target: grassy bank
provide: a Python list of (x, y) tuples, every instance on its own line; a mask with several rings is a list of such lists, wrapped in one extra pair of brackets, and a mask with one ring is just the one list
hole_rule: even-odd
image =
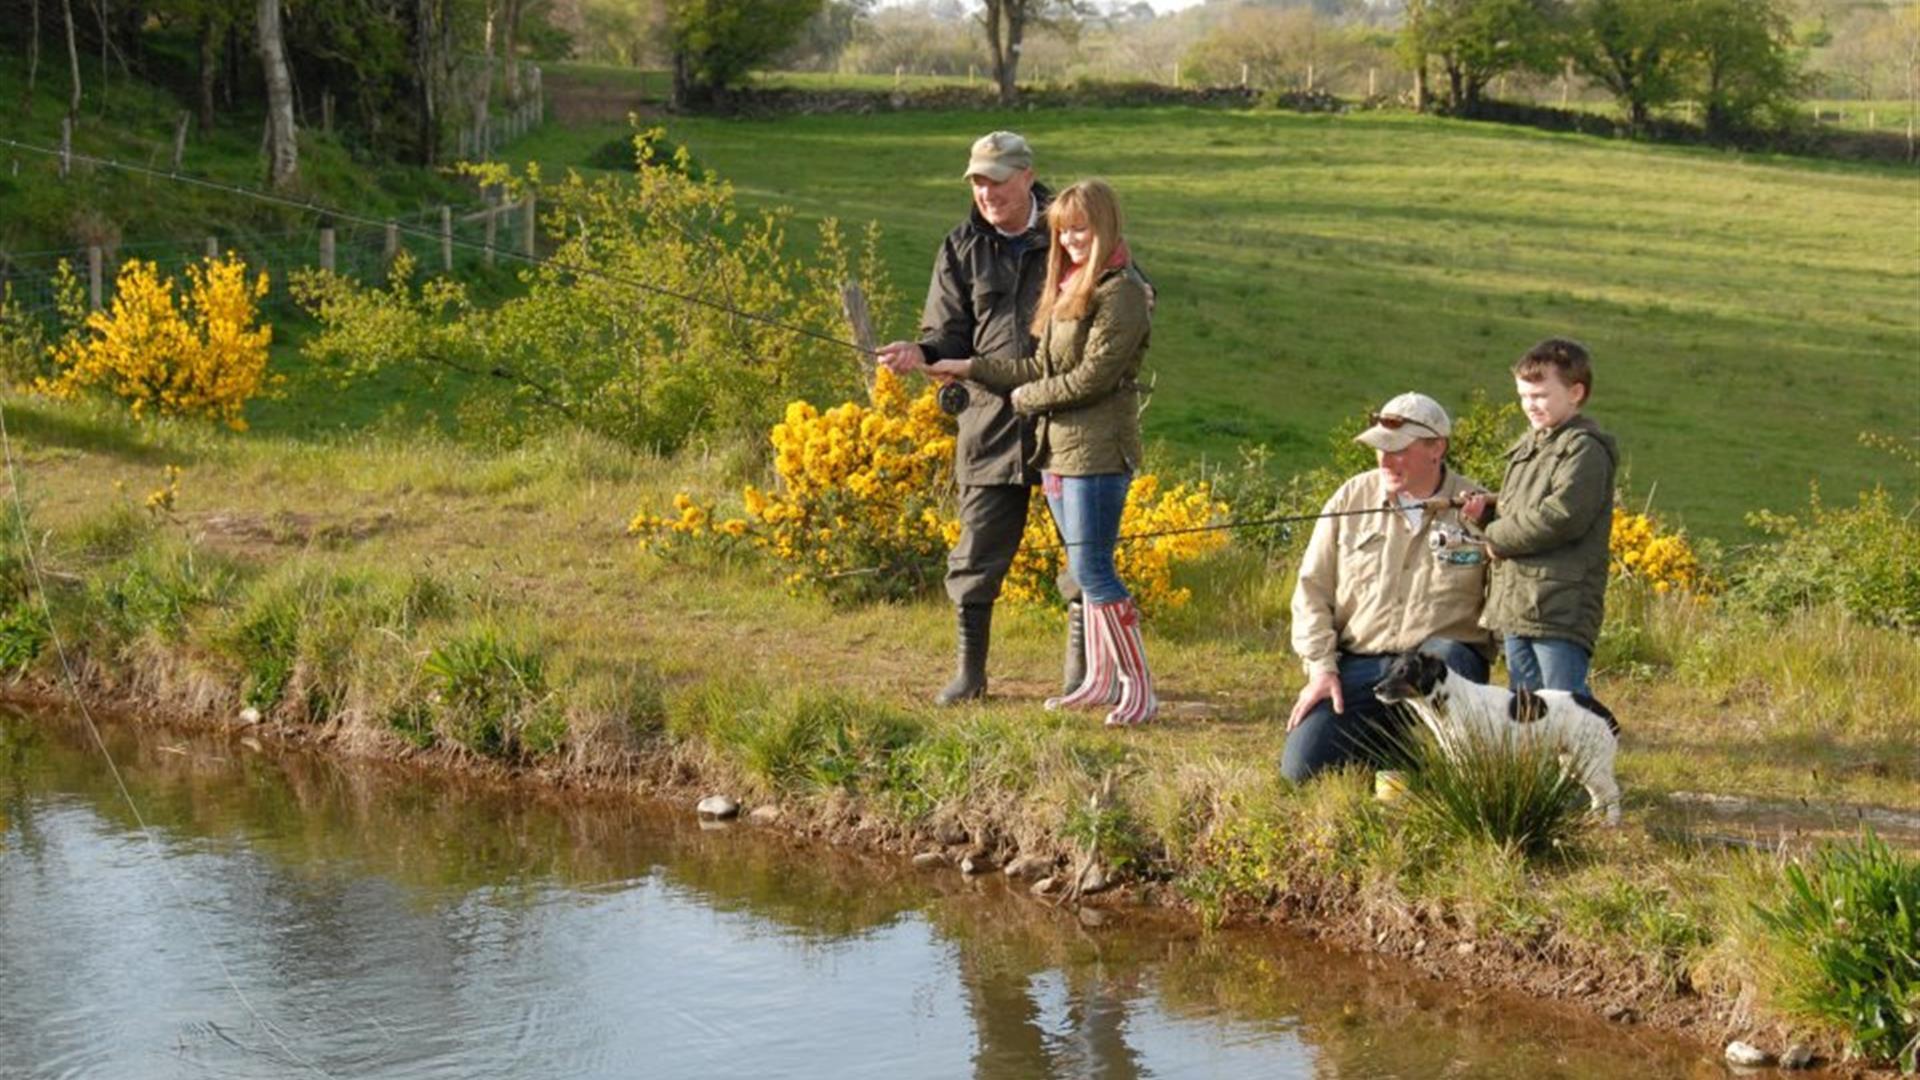
[[(1053, 613), (1012, 610), (997, 627), (994, 700), (957, 713), (929, 710), (922, 699), (945, 675), (948, 612), (939, 603), (846, 607), (787, 593), (763, 565), (692, 553), (678, 561), (637, 558), (621, 531), (628, 513), (684, 489), (714, 495), (737, 484), (745, 457), (717, 450), (661, 460), (574, 435), (491, 454), (424, 437), (361, 436), (323, 444), (131, 423), (89, 407), (10, 398), (5, 412), (56, 622), (95, 698), (223, 722), (258, 707), (271, 731), (329, 738), (344, 750), (530, 767), (582, 782), (695, 785), (786, 808), (794, 820), (887, 846), (1041, 856), (1063, 892), (1111, 876), (1212, 919), (1271, 910), (1460, 978), (1505, 982), (1526, 971), (1535, 989), (1727, 1032), (1840, 1030), (1795, 994), (1812, 979), (1754, 910), (1790, 901), (1780, 857), (1676, 844), (1649, 826), (1677, 790), (1920, 807), (1912, 718), (1920, 713), (1920, 660), (1910, 638), (1822, 610), (1768, 622), (1658, 597), (1616, 598), (1617, 610), (1666, 650), (1614, 640), (1598, 689), (1623, 717), (1628, 826), (1616, 832), (1578, 827), (1544, 859), (1418, 825), (1418, 818), (1372, 800), (1359, 776), (1289, 791), (1275, 776), (1282, 718), (1299, 679), (1271, 621), (1185, 611), (1150, 628), (1150, 646), (1171, 706), (1166, 722), (1127, 733), (1039, 710), (1057, 662), (1058, 626)], [(12, 605), (0, 625), (0, 651), (38, 686), (56, 686), (58, 668), (37, 627), (17, 532), (4, 561)], [(1242, 551), (1196, 568), (1202, 593), (1241, 613), (1271, 609), (1285, 588)], [(170, 463), (185, 469), (168, 514), (142, 508)], [(1594, 979), (1553, 985), (1543, 974), (1597, 961)]]

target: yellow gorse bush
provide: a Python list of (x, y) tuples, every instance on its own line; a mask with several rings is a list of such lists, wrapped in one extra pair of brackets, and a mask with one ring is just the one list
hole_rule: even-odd
[(212, 417), (244, 431), (243, 406), (269, 384), (266, 368), (272, 327), (258, 324), (258, 302), (269, 289), (265, 272), (249, 282), (243, 261), (230, 257), (187, 267), (184, 295), (176, 295), (176, 280), (161, 275), (153, 263), (132, 259), (118, 272), (112, 304), (103, 311), (84, 312), (76, 278), (63, 262), (58, 285), (61, 309), (72, 329), (49, 350), (57, 374), (36, 381), (37, 390), (68, 398), (88, 389), (101, 388), (126, 402), (135, 418), (150, 414)]
[[(1208, 483), (1179, 484), (1163, 492), (1156, 474), (1140, 474), (1133, 480), (1122, 516), (1120, 535), (1143, 538), (1120, 543), (1115, 552), (1116, 570), (1137, 603), (1146, 611), (1183, 607), (1191, 598), (1191, 589), (1173, 583), (1173, 569), (1177, 563), (1197, 560), (1226, 547), (1229, 541), (1226, 530), (1200, 531), (1229, 517), (1229, 505), (1213, 496)], [(1064, 566), (1065, 554), (1042, 496), (1036, 491), (1021, 546), (1002, 592), (1014, 601), (1045, 605), (1056, 598), (1055, 583)]]
[[(877, 372), (867, 403), (849, 402), (824, 410), (797, 400), (770, 432), (777, 485), (772, 492), (748, 485), (742, 493), (743, 516), (725, 517), (687, 493), (676, 494), (670, 513), (638, 512), (628, 525), (644, 550), (669, 551), (683, 542), (744, 543), (791, 567), (790, 584), (845, 589), (868, 595), (906, 595), (935, 581), (960, 530), (950, 496), (954, 436), (951, 422), (939, 411), (932, 388), (910, 396), (901, 380), (883, 369)], [(1118, 569), (1144, 608), (1185, 604), (1189, 591), (1171, 584), (1172, 566), (1225, 546), (1224, 532), (1171, 535), (1121, 546)], [(1180, 485), (1162, 494), (1157, 478), (1143, 474), (1134, 483), (1123, 520), (1123, 533), (1154, 532), (1205, 525), (1228, 512), (1203, 486)], [(1052, 584), (1064, 557), (1048, 513), (1036, 506), (1003, 595), (1016, 602), (1045, 603), (1054, 596)]]
[(1644, 581), (1658, 594), (1676, 590), (1699, 594), (1711, 591), (1710, 582), (1692, 546), (1682, 534), (1662, 531), (1656, 519), (1649, 514), (1631, 512), (1615, 507), (1609, 542), (1614, 575)]

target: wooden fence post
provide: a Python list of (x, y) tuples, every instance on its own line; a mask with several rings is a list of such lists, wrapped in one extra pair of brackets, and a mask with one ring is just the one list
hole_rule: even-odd
[(177, 118), (172, 160), (172, 169), (177, 172), (182, 168), (185, 144), (188, 130), (192, 115), (186, 111), (181, 111)]
[(390, 265), (397, 256), (399, 249), (399, 230), (397, 222), (390, 220), (385, 223), (383, 251), (383, 262)]
[(61, 126), (60, 156), (59, 177), (64, 180), (70, 175), (71, 163), (72, 115), (62, 117)]
[(530, 192), (524, 197), (521, 221), (522, 234), (521, 239), (521, 249), (523, 254), (530, 259), (537, 257), (537, 227), (536, 196)]
[(443, 268), (446, 272), (451, 273), (453, 269), (453, 235), (452, 212), (450, 206), (444, 205), (441, 208), (441, 248)]
[(495, 247), (498, 223), (499, 206), (490, 198), (484, 213), (484, 264), (489, 270), (495, 266)]
[(319, 263), (322, 270), (332, 274), (336, 270), (335, 247), (336, 236), (335, 230), (331, 225), (321, 227), (319, 234)]
[(88, 248), (89, 292), (91, 310), (98, 311), (103, 308), (103, 251), (97, 244)]
[(854, 341), (863, 351), (863, 373), (867, 389), (871, 392), (876, 374), (877, 364), (874, 355), (875, 344), (867, 299), (858, 282), (843, 283), (841, 291), (843, 310), (853, 334)]
[(1377, 68), (1373, 67), (1369, 67), (1368, 72), (1368, 98), (1371, 99), (1377, 96), (1376, 87)]
[(207, 260), (212, 261), (219, 259), (220, 255), (220, 251), (219, 242), (217, 236), (210, 235), (206, 238), (205, 247), (205, 256)]

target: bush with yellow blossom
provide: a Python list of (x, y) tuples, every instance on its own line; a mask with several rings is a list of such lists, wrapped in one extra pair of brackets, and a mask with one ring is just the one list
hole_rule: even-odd
[[(950, 497), (954, 436), (951, 422), (939, 411), (932, 388), (910, 397), (900, 379), (879, 369), (866, 404), (849, 402), (823, 410), (803, 401), (792, 402), (771, 432), (777, 487), (769, 492), (750, 485), (743, 492), (744, 515), (721, 518), (713, 507), (681, 492), (669, 513), (639, 512), (628, 525), (644, 549), (666, 552), (689, 542), (722, 547), (746, 544), (791, 567), (790, 584), (817, 586), (842, 595), (902, 597), (924, 589), (937, 581), (960, 529)], [(1227, 542), (1222, 532), (1192, 532), (1121, 545), (1118, 569), (1145, 608), (1178, 606), (1188, 600), (1188, 591), (1171, 584), (1172, 565), (1219, 549)], [(1123, 533), (1157, 532), (1206, 525), (1227, 512), (1203, 484), (1161, 491), (1156, 477), (1137, 477), (1123, 519)], [(1016, 602), (1049, 602), (1063, 553), (1045, 508), (1036, 507), (1003, 595)]]
[[(1207, 527), (1224, 521), (1230, 512), (1226, 503), (1215, 498), (1207, 482), (1176, 485), (1162, 492), (1159, 478), (1151, 473), (1138, 475), (1131, 486), (1120, 526), (1120, 536), (1141, 538), (1122, 542), (1115, 550), (1116, 571), (1138, 604), (1149, 612), (1184, 606), (1191, 598), (1191, 590), (1173, 583), (1174, 564), (1197, 560), (1224, 548), (1228, 543), (1228, 532)], [(1014, 601), (1043, 605), (1057, 602), (1056, 582), (1064, 566), (1066, 554), (1040, 493), (1035, 491), (1022, 544), (1002, 593)]]
[(1664, 531), (1652, 513), (1634, 513), (1616, 506), (1613, 512), (1610, 540), (1611, 565), (1614, 576), (1644, 582), (1657, 594), (1680, 591), (1698, 595), (1711, 592), (1711, 583), (1692, 545), (1682, 533)]
[(136, 419), (148, 414), (198, 416), (220, 419), (236, 430), (245, 430), (242, 407), (270, 384), (266, 369), (272, 327), (258, 324), (258, 301), (267, 293), (268, 277), (264, 272), (249, 282), (244, 262), (231, 256), (187, 267), (184, 293), (151, 262), (130, 259), (117, 274), (114, 299), (106, 310), (85, 312), (78, 279), (63, 261), (56, 284), (59, 306), (71, 329), (49, 352), (57, 374), (36, 381), (36, 388), (57, 397), (71, 397), (87, 389), (102, 388), (126, 402)]

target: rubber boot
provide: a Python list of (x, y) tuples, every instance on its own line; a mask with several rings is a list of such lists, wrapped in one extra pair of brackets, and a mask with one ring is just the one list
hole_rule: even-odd
[(1139, 610), (1129, 598), (1114, 604), (1097, 606), (1096, 611), (1103, 621), (1102, 633), (1108, 636), (1118, 669), (1120, 696), (1119, 704), (1105, 719), (1106, 726), (1134, 726), (1151, 720), (1157, 712), (1158, 702), (1146, 662), (1139, 624)]
[(1086, 675), (1070, 692), (1045, 701), (1043, 707), (1050, 711), (1065, 708), (1110, 705), (1119, 699), (1116, 660), (1106, 630), (1106, 624), (1099, 614), (1102, 605), (1092, 604), (1083, 622), (1083, 661)]
[(957, 642), (957, 669), (952, 681), (933, 698), (936, 705), (948, 706), (965, 701), (977, 700), (985, 696), (987, 685), (985, 668), (991, 628), (992, 608), (991, 604), (966, 604), (956, 608)]
[(1067, 640), (1063, 664), (1062, 695), (1070, 695), (1084, 683), (1089, 668), (1086, 636), (1086, 621), (1082, 602), (1077, 599), (1068, 604)]

